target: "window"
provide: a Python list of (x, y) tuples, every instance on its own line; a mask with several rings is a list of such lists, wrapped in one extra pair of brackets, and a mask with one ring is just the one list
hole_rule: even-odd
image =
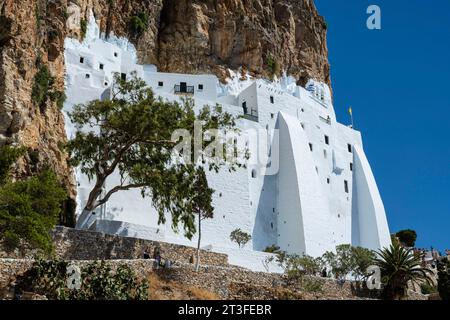
[(247, 114), (247, 110), (248, 112), (246, 101), (244, 101), (243, 103), (242, 101), (242, 106), (244, 114)]
[(350, 163), (350, 171), (353, 171), (353, 163)]
[(101, 64), (99, 64), (99, 69), (102, 70), (104, 70), (104, 64), (99, 63)]
[(198, 86), (198, 90), (203, 90), (203, 84), (199, 84)]
[(252, 178), (256, 178), (257, 174), (257, 172), (254, 168), (251, 173), (252, 177)]
[(90, 78), (90, 74), (85, 74), (85, 78), (88, 79)]
[(330, 184), (330, 178), (327, 178), (327, 184)]
[(118, 53), (116, 52), (114, 52), (114, 57), (118, 57)]
[(324, 149), (323, 152), (324, 150), (324, 157), (326, 160), (327, 156), (327, 150)]
[(84, 62), (84, 57), (80, 57), (80, 63), (83, 64)]
[(269, 114), (271, 115), (271, 119), (273, 119), (274, 118), (274, 114), (273, 113)]
[(108, 86), (108, 82), (105, 82), (104, 85), (106, 88)]
[(274, 228), (272, 221), (271, 223), (271, 229), (273, 229), (273, 226)]
[(126, 73), (121, 73), (121, 79), (122, 81), (126, 81), (127, 77)]
[(329, 137), (326, 135), (324, 136), (325, 140), (325, 144), (329, 145)]
[(344, 188), (346, 193), (349, 193), (349, 189), (348, 182), (346, 179), (344, 182)]
[(272, 96), (270, 96), (270, 101), (273, 105), (274, 103), (274, 97)]
[(163, 82), (161, 81), (158, 82), (158, 87), (163, 87)]
[(310, 143), (309, 144), (310, 151), (313, 151), (313, 145), (314, 144)]
[(352, 153), (352, 145), (350, 144), (348, 144), (348, 152)]

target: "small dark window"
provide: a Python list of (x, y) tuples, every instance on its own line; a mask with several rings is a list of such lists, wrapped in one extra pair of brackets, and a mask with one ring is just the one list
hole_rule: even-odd
[(348, 182), (346, 179), (344, 182), (344, 188), (346, 193), (349, 193), (349, 189)]
[(90, 78), (90, 74), (85, 74), (85, 78), (88, 79)]
[(163, 82), (161, 81), (158, 82), (158, 87), (163, 87)]
[(302, 107), (301, 112), (304, 112), (304, 109)]
[(118, 57), (118, 53), (116, 52), (114, 52), (114, 57)]
[(327, 178), (327, 184), (330, 184), (330, 178)]
[(324, 136), (325, 140), (325, 144), (329, 145), (329, 137), (326, 135)]
[(257, 174), (256, 170), (254, 169), (253, 168), (251, 175), (252, 173), (252, 178), (256, 178)]
[(314, 144), (310, 143), (309, 144), (310, 151), (313, 151), (313, 145)]
[(198, 86), (198, 90), (203, 90), (203, 84), (199, 84)]
[(274, 114), (272, 113), (270, 114), (272, 119), (274, 118)]
[(271, 223), (271, 229), (273, 229), (273, 223)]
[(126, 81), (127, 77), (127, 74), (125, 73), (121, 73), (121, 79), (122, 81)]
[(353, 171), (353, 163), (350, 163), (350, 171)]
[(108, 82), (105, 82), (104, 85), (107, 86), (108, 86)]
[(348, 152), (350, 152), (351, 154), (352, 150), (352, 145), (350, 144), (348, 144)]
[(84, 62), (84, 57), (80, 57), (80, 63), (83, 64)]
[(270, 101), (273, 105), (274, 103), (274, 97), (272, 96), (270, 96)]

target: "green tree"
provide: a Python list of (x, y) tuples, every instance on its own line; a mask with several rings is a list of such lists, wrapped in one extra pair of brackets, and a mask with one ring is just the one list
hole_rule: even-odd
[(438, 262), (438, 288), (437, 288), (440, 296), (442, 300), (450, 300), (450, 262), (448, 258), (448, 257)]
[(50, 232), (57, 223), (61, 209), (62, 202), (66, 199), (67, 195), (63, 188), (60, 185), (55, 175), (50, 171), (45, 171), (42, 173), (23, 181), (11, 182), (6, 183), (0, 190), (0, 236), (9, 248), (13, 249), (19, 246), (22, 240), (33, 247), (41, 249), (47, 253), (52, 251), (52, 245)]
[(396, 233), (396, 236), (399, 240), (402, 245), (408, 247), (414, 247), (417, 238), (417, 234), (416, 231), (409, 229), (405, 229), (407, 230), (402, 230)]
[(20, 156), (24, 155), (25, 149), (21, 147), (20, 148), (14, 147), (8, 145), (0, 146), (0, 186), (4, 184), (8, 181), (12, 166), (17, 160)]
[(327, 265), (330, 267), (333, 274), (337, 279), (344, 280), (350, 273), (356, 269), (356, 265), (354, 257), (354, 251), (351, 245), (347, 244), (343, 244), (336, 247), (336, 253), (328, 251), (322, 256)]
[(370, 266), (374, 264), (374, 260), (376, 256), (374, 252), (368, 249), (360, 247), (352, 247), (352, 253), (353, 263), (352, 261), (353, 269), (353, 273), (356, 279), (360, 280), (368, 275), (367, 270)]
[[(77, 228), (86, 226), (95, 209), (105, 203), (117, 192), (133, 189), (140, 189), (143, 197), (151, 197), (152, 204), (159, 212), (159, 223), (166, 223), (165, 212), (171, 214), (173, 230), (177, 231), (179, 223), (183, 224), (185, 237), (191, 239), (195, 232), (195, 214), (192, 210), (193, 199), (196, 195), (195, 189), (184, 187), (193, 185), (199, 173), (195, 168), (201, 159), (205, 161), (215, 158), (204, 153), (186, 150), (181, 151), (176, 148), (179, 141), (171, 137), (176, 130), (183, 130), (192, 137), (196, 123), (201, 122), (203, 130), (235, 131), (235, 118), (224, 112), (220, 106), (211, 107), (205, 106), (197, 115), (194, 111), (192, 101), (187, 100), (182, 103), (164, 101), (162, 98), (155, 98), (152, 91), (142, 79), (137, 79), (135, 72), (129, 81), (123, 80), (117, 73), (111, 92), (111, 98), (107, 100), (98, 100), (75, 106), (73, 112), (68, 116), (78, 129), (74, 138), (67, 145), (72, 165), (81, 166), (81, 170), (94, 184), (77, 224)], [(116, 171), (120, 177), (120, 183), (103, 193), (105, 182)], [(217, 171), (223, 163), (216, 161), (209, 161), (209, 168)], [(229, 163), (229, 169), (233, 170), (242, 165), (237, 162)], [(174, 161), (174, 155), (180, 155), (185, 161)], [(185, 148), (192, 150), (192, 143)]]
[(313, 257), (306, 255), (288, 254), (285, 252), (281, 252), (277, 257), (277, 262), (283, 269), (290, 279), (302, 280), (303, 275), (308, 275), (313, 276), (318, 274), (324, 266), (324, 262), (322, 257), (313, 258)]
[(230, 240), (238, 244), (239, 248), (244, 247), (251, 239), (252, 238), (251, 235), (245, 232), (240, 229), (236, 229), (232, 231), (230, 235)]
[(411, 250), (406, 249), (396, 243), (387, 248), (377, 251), (377, 256), (374, 263), (380, 267), (382, 276), (382, 281), (384, 286), (383, 293), (386, 299), (393, 300), (399, 300), (405, 297), (408, 284), (410, 281), (419, 284), (425, 282), (431, 284), (432, 282), (430, 275), (432, 271), (421, 266), (422, 258), (420, 254), (416, 254)]
[(196, 169), (195, 175), (193, 178), (193, 185), (191, 186), (193, 195), (192, 200), (192, 212), (197, 213), (198, 229), (198, 240), (196, 254), (196, 264), (195, 268), (198, 272), (200, 263), (200, 255), (201, 233), (201, 224), (202, 220), (207, 219), (213, 218), (214, 208), (211, 203), (212, 203), (212, 196), (215, 190), (209, 188), (204, 168), (200, 167)]

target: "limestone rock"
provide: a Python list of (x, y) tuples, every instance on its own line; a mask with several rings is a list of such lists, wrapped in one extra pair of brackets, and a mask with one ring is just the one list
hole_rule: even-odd
[[(67, 156), (58, 146), (66, 140), (63, 116), (55, 103), (48, 98), (44, 106), (38, 106), (32, 99), (34, 77), (38, 71), (37, 60), (47, 66), (54, 78), (54, 88), (63, 92), (65, 75), (64, 56), (64, 40), (66, 36), (82, 38), (83, 26), (92, 10), (103, 33), (127, 37), (135, 44), (140, 62), (155, 64), (160, 71), (194, 73), (214, 73), (223, 81), (227, 76), (227, 70), (243, 67), (256, 77), (262, 76), (267, 77), (285, 70), (298, 79), (299, 84), (305, 84), (310, 77), (330, 84), (330, 71), (326, 41), (326, 23), (318, 13), (312, 0), (145, 0), (30, 0), (26, 1), (0, 0), (0, 144), (16, 142), (37, 151), (39, 164), (30, 164), (30, 157), (26, 157), (18, 164), (16, 172), (18, 177), (30, 175), (34, 168), (49, 165), (54, 169), (74, 198), (75, 192), (72, 170), (67, 164)], [(141, 17), (144, 28), (138, 32), (132, 28), (131, 22), (134, 17)]]

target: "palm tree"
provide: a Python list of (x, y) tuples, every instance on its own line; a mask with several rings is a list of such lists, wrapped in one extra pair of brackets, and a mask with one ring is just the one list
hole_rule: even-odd
[(383, 293), (385, 298), (391, 300), (400, 300), (405, 297), (408, 284), (408, 282), (419, 283), (423, 282), (432, 283), (430, 276), (432, 272), (430, 269), (421, 267), (422, 259), (422, 255), (413, 252), (412, 249), (405, 249), (399, 243), (394, 242), (390, 247), (377, 251), (378, 257), (374, 260), (376, 265), (380, 267), (382, 276), (382, 280), (384, 284), (384, 288)]

